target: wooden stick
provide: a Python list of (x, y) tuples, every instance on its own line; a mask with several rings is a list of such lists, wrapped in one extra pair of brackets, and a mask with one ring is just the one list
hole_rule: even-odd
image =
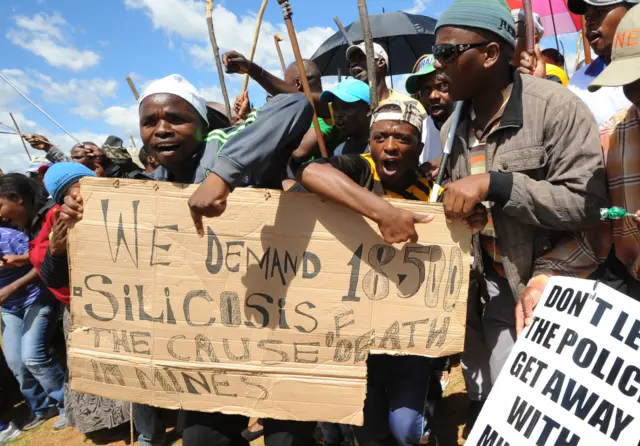
[(0, 126), (4, 127), (9, 129), (15, 133), (21, 133), (14, 128), (0, 121)]
[[(261, 26), (266, 9), (269, 0), (263, 0), (257, 19), (257, 23), (251, 50), (250, 55), (250, 61), (253, 62), (254, 60), (258, 42), (260, 33)], [(249, 74), (246, 74), (244, 82), (242, 91), (243, 93), (247, 90), (250, 78)]]
[(335, 16), (334, 18), (334, 22), (335, 22), (340, 32), (341, 32), (346, 43), (350, 46), (354, 43), (352, 41), (349, 37), (347, 32), (339, 18), (339, 17)]
[(135, 444), (134, 430), (133, 411), (133, 407), (131, 401), (130, 404), (130, 432), (131, 446), (134, 446)]
[[(25, 142), (21, 135), (20, 137), (21, 142), (30, 162), (32, 159)], [(17, 131), (20, 135), (22, 134), (16, 120), (15, 119), (12, 113), (9, 113), (10, 117), (14, 124)]]
[(64, 132), (79, 144), (81, 144), (81, 141), (69, 132), (61, 125), (34, 102), (21, 91), (2, 74), (0, 72), (0, 77), (10, 86), (37, 109), (57, 126)]
[(313, 118), (314, 128), (318, 141), (318, 143), (321, 153), (324, 158), (328, 158), (328, 153), (325, 145), (324, 136), (321, 131), (314, 103), (305, 69), (304, 64), (292, 19), (293, 12), (288, 0), (278, 0), (278, 2), (282, 8), (285, 21), (289, 36), (293, 49), (298, 69), (304, 92), (307, 98), (314, 107), (314, 114)]
[[(31, 136), (32, 135), (27, 135), (21, 132), (16, 131), (14, 128), (8, 125), (1, 122), (0, 121), (0, 126), (4, 127), (11, 130), (11, 132), (8, 132), (0, 131), (0, 134), (5, 134), (18, 135), (22, 138), (27, 138)], [(52, 145), (52, 147), (56, 147), (58, 146), (52, 144), (50, 141), (44, 140), (40, 138), (35, 137), (35, 140), (38, 141)]]
[(126, 80), (137, 102), (139, 99), (139, 94), (130, 76), (128, 74), (126, 77)]
[(526, 50), (530, 55), (534, 55), (535, 51), (535, 34), (533, 10), (531, 0), (523, 0), (523, 5), (525, 13), (525, 20), (526, 42)]
[(370, 90), (370, 105), (372, 113), (377, 108), (378, 104), (378, 92), (376, 75), (376, 64), (373, 46), (373, 40), (367, 6), (366, 0), (358, 0), (358, 6), (361, 24), (363, 31), (367, 62), (367, 67)]
[(277, 51), (283, 71), (283, 73), (286, 72), (286, 67), (282, 51), (280, 46), (280, 42), (284, 40), (282, 36), (279, 34), (275, 34), (274, 36), (274, 40)]
[(224, 77), (224, 73), (220, 56), (219, 50), (215, 36), (212, 16), (214, 5), (214, 0), (206, 0), (206, 13), (209, 35), (219, 76), (220, 85), (225, 105), (227, 118), (232, 122), (231, 106), (229, 100)]
[(585, 64), (587, 65), (591, 64), (592, 60), (591, 53), (591, 49), (587, 36), (586, 23), (585, 16), (582, 16), (581, 20), (582, 24), (582, 32), (583, 44), (585, 55)]

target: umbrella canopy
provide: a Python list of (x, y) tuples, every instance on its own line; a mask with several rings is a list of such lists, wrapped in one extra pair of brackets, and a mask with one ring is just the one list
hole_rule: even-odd
[[(413, 67), (418, 58), (425, 54), (430, 53), (435, 42), (434, 33), (437, 20), (426, 16), (409, 14), (402, 12), (391, 12), (382, 14), (370, 15), (371, 29), (375, 41), (383, 46), (389, 55), (389, 75), (394, 75), (411, 73)], [(323, 76), (343, 74), (347, 74), (346, 51), (348, 46), (341, 33), (337, 32), (322, 44), (311, 59), (317, 64)], [(356, 21), (346, 27), (347, 34), (352, 41), (356, 43), (363, 41), (363, 33), (360, 21)]]
[[(532, 8), (534, 12), (541, 16), (545, 32), (545, 36), (558, 35), (568, 33), (574, 33), (582, 29), (581, 20), (580, 16), (571, 13), (568, 8), (566, 0), (532, 0)], [(506, 0), (511, 9), (523, 9), (523, 5), (522, 0)]]

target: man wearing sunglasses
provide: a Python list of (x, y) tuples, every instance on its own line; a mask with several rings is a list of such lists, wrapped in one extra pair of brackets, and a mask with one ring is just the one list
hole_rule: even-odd
[[(606, 186), (598, 130), (592, 114), (581, 100), (561, 85), (531, 76), (523, 76), (511, 65), (516, 39), (514, 19), (503, 0), (456, 0), (442, 16), (436, 27), (435, 68), (449, 86), (448, 91), (452, 101), (465, 101), (466, 107), (456, 132), (450, 161), (446, 168), (453, 181), (444, 188), (444, 209), (448, 219), (467, 218), (477, 205), (484, 202), (490, 212), (489, 223), (479, 235), (474, 236), (474, 276), (476, 283), (469, 295), (467, 330), (463, 367), (471, 403), (467, 429), (472, 426), (515, 342), (515, 308), (518, 297), (524, 293), (531, 279), (544, 274), (554, 275), (553, 264), (544, 261), (544, 255), (557, 248), (555, 242), (570, 232), (596, 227), (599, 222), (599, 209), (607, 205)], [(442, 129), (442, 135), (447, 135), (451, 120)]]

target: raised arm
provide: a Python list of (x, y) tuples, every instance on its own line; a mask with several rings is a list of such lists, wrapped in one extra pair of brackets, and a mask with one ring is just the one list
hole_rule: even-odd
[[(247, 59), (241, 54), (235, 51), (231, 51), (223, 55), (223, 62), (225, 66), (225, 71), (229, 74), (247, 74), (268, 92), (271, 96), (276, 96), (280, 94), (301, 94), (296, 87), (277, 77), (255, 63)], [(331, 118), (331, 113), (327, 103), (320, 101), (320, 94), (312, 92), (313, 104), (319, 117), (326, 118)]]
[[(415, 223), (427, 223), (433, 220), (434, 216), (430, 215), (422, 216), (395, 207), (383, 199), (356, 183), (353, 177), (361, 176), (356, 168), (349, 171), (351, 177), (327, 163), (314, 162), (299, 170), (297, 177), (300, 183), (306, 188), (317, 195), (322, 199), (334, 202), (352, 210), (374, 221), (379, 227), (383, 239), (388, 243), (417, 242), (418, 236), (415, 227)], [(348, 157), (336, 157), (340, 159), (345, 159)]]

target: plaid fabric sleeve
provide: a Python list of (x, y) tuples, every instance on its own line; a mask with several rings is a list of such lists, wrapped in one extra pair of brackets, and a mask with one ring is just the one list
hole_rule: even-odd
[(585, 233), (566, 233), (556, 244), (553, 248), (542, 256), (536, 259), (533, 277), (543, 274), (551, 276), (567, 276), (585, 279), (596, 270), (600, 264), (606, 260), (607, 253), (598, 255), (591, 248)]
[[(582, 278), (588, 277), (602, 263), (606, 260), (611, 242), (611, 228), (607, 222), (589, 233), (568, 233), (560, 239), (554, 248), (543, 256), (537, 259), (534, 269), (534, 277), (539, 274), (560, 275)], [(599, 127), (601, 145), (606, 163), (610, 146), (611, 136), (627, 111), (619, 114)]]

